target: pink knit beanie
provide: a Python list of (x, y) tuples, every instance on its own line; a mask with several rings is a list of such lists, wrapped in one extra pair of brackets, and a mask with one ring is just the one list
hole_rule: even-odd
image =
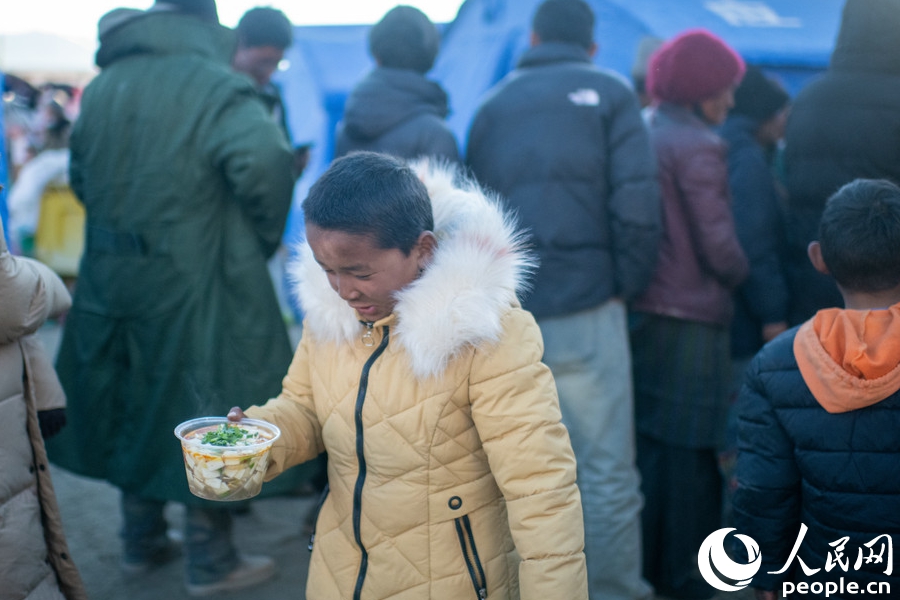
[(651, 96), (661, 101), (683, 104), (694, 104), (712, 97), (729, 87), (739, 83), (745, 73), (745, 64), (741, 57), (722, 40), (707, 30), (693, 29), (684, 32), (662, 45), (651, 57), (647, 74), (646, 87)]

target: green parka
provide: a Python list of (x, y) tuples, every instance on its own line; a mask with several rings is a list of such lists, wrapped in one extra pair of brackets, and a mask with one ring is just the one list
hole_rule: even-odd
[(86, 242), (72, 308), (65, 327), (57, 368), (69, 401), (70, 425), (48, 445), (53, 462), (83, 475), (105, 479), (124, 490), (149, 498), (190, 502), (180, 449), (172, 430), (179, 422), (195, 416), (225, 414), (229, 407), (277, 393), (292, 353), (266, 262), (279, 243), (292, 196), (291, 153), (278, 127), (267, 115), (250, 82), (230, 69), (233, 31), (174, 13), (120, 9), (101, 18), (97, 63), (103, 70), (86, 88), (71, 140), (71, 185), (87, 210)]

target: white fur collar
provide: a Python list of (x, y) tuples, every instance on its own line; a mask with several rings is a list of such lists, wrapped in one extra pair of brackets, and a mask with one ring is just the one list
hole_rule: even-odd
[[(431, 196), (438, 245), (432, 261), (421, 277), (398, 293), (395, 310), (396, 324), (391, 335), (409, 354), (414, 374), (421, 379), (441, 374), (449, 360), (466, 347), (498, 341), (501, 331), (501, 318), (510, 306), (517, 303), (516, 294), (525, 288), (527, 275), (535, 266), (532, 256), (523, 248), (523, 235), (516, 231), (514, 219), (502, 209), (497, 201), (489, 198), (474, 182), (463, 180), (454, 168), (420, 161), (412, 164)], [(294, 291), (305, 313), (306, 332), (325, 342), (343, 343), (358, 340), (365, 328), (358, 320), (355, 312), (330, 286), (324, 272), (314, 259), (308, 244), (303, 241), (299, 258), (288, 265), (288, 272), (295, 284)]]

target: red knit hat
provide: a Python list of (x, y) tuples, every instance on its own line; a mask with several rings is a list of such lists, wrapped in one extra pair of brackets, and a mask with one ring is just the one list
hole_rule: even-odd
[(651, 57), (647, 74), (646, 87), (651, 96), (658, 100), (682, 104), (694, 104), (712, 97), (731, 86), (739, 83), (745, 71), (745, 64), (741, 57), (722, 40), (707, 30), (693, 29), (684, 32), (662, 45)]

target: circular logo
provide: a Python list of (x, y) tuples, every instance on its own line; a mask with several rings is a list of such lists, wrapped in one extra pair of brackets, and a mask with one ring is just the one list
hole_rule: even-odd
[[(761, 557), (758, 544), (751, 537), (741, 534), (733, 534), (745, 545), (750, 561), (746, 564), (738, 563), (732, 560), (725, 551), (724, 546), (725, 537), (731, 532), (736, 530), (732, 528), (722, 528), (709, 535), (702, 544), (698, 554), (698, 563), (701, 574), (708, 583), (715, 588), (724, 591), (738, 591), (745, 588), (761, 567)], [(734, 585), (727, 583), (720, 578), (719, 574), (735, 582)]]

